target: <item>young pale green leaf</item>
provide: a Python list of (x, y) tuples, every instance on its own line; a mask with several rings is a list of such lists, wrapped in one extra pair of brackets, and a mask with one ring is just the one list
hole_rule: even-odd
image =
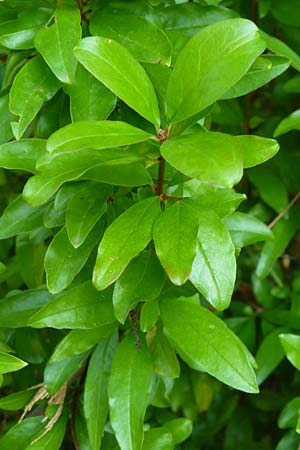
[(251, 67), (249, 71), (231, 88), (226, 92), (222, 99), (226, 99), (238, 97), (242, 96), (254, 91), (259, 88), (263, 86), (278, 76), (289, 68), (290, 64), (289, 59), (282, 57), (274, 55), (266, 55), (258, 58)]
[(115, 356), (113, 360), (108, 390), (110, 415), (110, 421), (121, 450), (141, 450), (143, 439), (143, 422), (146, 409), (149, 400), (152, 377), (152, 371), (151, 364), (146, 344), (143, 339), (140, 347), (136, 344), (134, 334), (128, 334), (121, 342), (118, 347)]
[(30, 290), (22, 291), (10, 295), (0, 300), (0, 327), (14, 328), (25, 327), (30, 317), (49, 302), (51, 298), (51, 294), (45, 289), (40, 289), (36, 290)]
[(257, 394), (258, 390), (255, 375), (251, 362), (248, 351), (242, 342), (227, 327), (224, 322), (212, 313), (199, 305), (189, 302), (184, 299), (169, 299), (171, 298), (160, 301), (161, 316), (164, 326), (164, 330), (167, 336), (173, 343), (177, 352), (187, 362), (189, 366), (196, 370), (205, 371), (224, 383), (242, 391)]
[(27, 62), (23, 68), (18, 73), (14, 79), (10, 92), (10, 110), (19, 117), (18, 122), (12, 122), (11, 124), (14, 135), (16, 139), (20, 139), (29, 125), (35, 117), (45, 102), (51, 99), (61, 86), (61, 84), (54, 75), (40, 56), (36, 56)]
[(36, 49), (43, 57), (57, 78), (63, 83), (72, 83), (76, 72), (77, 61), (73, 54), (73, 48), (81, 38), (81, 27), (80, 23), (81, 19), (79, 9), (74, 6), (70, 7), (58, 7), (55, 11), (49, 22), (43, 27), (39, 31), (35, 37), (34, 42)]
[(202, 211), (199, 215), (198, 244), (196, 256), (194, 260), (189, 278), (192, 283), (213, 306), (218, 310), (223, 310), (229, 306), (234, 287), (236, 272), (236, 268), (235, 249), (229, 233), (221, 220), (214, 211)]
[(33, 389), (28, 389), (21, 391), (10, 394), (1, 398), (0, 401), (0, 408), (4, 410), (11, 411), (16, 411), (24, 408), (32, 398), (35, 394), (35, 390)]
[(269, 240), (273, 238), (272, 231), (265, 224), (255, 217), (244, 213), (236, 212), (228, 216), (223, 219), (223, 222), (230, 233), (231, 238), (234, 244), (237, 248), (246, 246), (258, 241), (265, 240)]
[[(75, 55), (81, 64), (117, 96), (142, 116), (158, 127), (160, 123), (160, 119), (158, 105), (156, 95), (153, 87), (149, 79), (141, 65), (137, 62), (128, 50), (118, 43), (110, 39), (99, 37), (88, 37), (83, 39), (75, 49)], [(126, 72), (123, 71), (126, 66)]]
[(249, 69), (255, 60), (265, 49), (264, 41), (260, 38), (256, 25), (248, 20), (237, 18), (219, 22), (209, 26), (191, 38), (180, 54), (170, 77), (167, 95), (168, 117), (170, 123), (179, 122), (201, 111), (216, 101), (244, 75)]
[(25, 139), (18, 141), (13, 141), (0, 145), (0, 167), (8, 169), (15, 169), (27, 171), (32, 173), (36, 173), (36, 163), (38, 159), (42, 157), (45, 153), (46, 145), (46, 141), (42, 139)]
[(166, 34), (156, 23), (148, 21), (143, 17), (124, 13), (120, 14), (98, 10), (91, 18), (90, 27), (91, 34), (113, 39), (121, 44), (128, 49), (133, 56), (139, 61), (153, 63), (170, 64), (171, 60), (172, 46)]
[(64, 437), (69, 417), (66, 411), (65, 411), (51, 429), (40, 439), (35, 442), (28, 445), (24, 450), (60, 450)]
[(28, 365), (28, 363), (23, 361), (20, 359), (7, 353), (1, 352), (0, 353), (0, 374), (3, 374), (20, 370), (21, 369)]
[(287, 333), (285, 334), (280, 334), (279, 337), (280, 341), (282, 345), (287, 358), (290, 362), (296, 369), (300, 370), (300, 336), (295, 334)]
[(0, 239), (6, 239), (13, 236), (23, 232), (31, 231), (35, 229), (43, 226), (43, 217), (46, 207), (38, 207), (34, 208), (27, 203), (23, 199), (21, 194), (11, 202), (6, 208), (0, 218)]
[(140, 301), (147, 302), (153, 300), (159, 296), (165, 281), (165, 275), (155, 255), (152, 251), (145, 251), (132, 261), (131, 261), (114, 286), (113, 297), (113, 302), (115, 315), (118, 321), (124, 323), (130, 310)]
[(151, 330), (151, 329), (156, 323), (158, 319), (160, 313), (159, 308), (159, 304), (157, 300), (152, 301), (144, 303), (141, 310), (140, 323), (140, 327), (143, 332), (147, 332)]
[(73, 122), (97, 120), (105, 120), (115, 108), (116, 106), (117, 97), (93, 76), (82, 66), (78, 65), (73, 83), (64, 87), (64, 91), (70, 96), (70, 111)]
[(144, 436), (143, 444), (142, 446), (142, 450), (153, 450), (155, 447), (155, 450), (174, 450), (174, 444), (172, 434), (168, 429), (164, 427), (155, 428), (145, 431)]
[(114, 356), (117, 345), (117, 333), (114, 333), (110, 338), (98, 344), (90, 359), (84, 386), (83, 407), (89, 437), (91, 444), (93, 450), (99, 450), (102, 439), (104, 428), (107, 418), (109, 406), (108, 395), (108, 384), (112, 360)]
[(277, 259), (283, 252), (293, 237), (299, 225), (297, 218), (293, 214), (287, 219), (284, 218), (277, 222), (272, 229), (274, 239), (271, 240), (265, 243), (262, 250), (258, 264), (256, 268), (256, 273), (259, 278), (265, 278), (269, 274), (273, 267)]
[(274, 132), (274, 137), (278, 137), (281, 135), (288, 133), (289, 131), (296, 130), (300, 130), (300, 109), (298, 109), (294, 111), (289, 115), (282, 120), (280, 122), (276, 128)]
[(72, 376), (75, 373), (81, 368), (84, 361), (87, 357), (89, 353), (82, 353), (82, 354), (71, 356), (73, 357), (62, 359), (64, 360), (53, 362), (48, 362), (44, 370), (44, 382), (46, 390), (52, 395), (56, 394), (62, 387)]
[(9, 429), (7, 433), (0, 439), (0, 446), (1, 450), (24, 450), (31, 442), (36, 434), (41, 433), (44, 427), (43, 416), (38, 416), (30, 418), (18, 423)]
[(92, 121), (76, 122), (68, 125), (58, 130), (48, 139), (47, 146), (47, 150), (50, 152), (61, 152), (78, 150), (87, 148), (92, 149), (102, 149), (128, 145), (145, 141), (152, 135), (131, 125), (124, 122), (116, 121), (106, 121)]
[(70, 242), (76, 248), (82, 245), (91, 230), (106, 211), (107, 207), (107, 200), (112, 191), (111, 186), (105, 184), (93, 183), (86, 183), (81, 190), (72, 197), (68, 204), (66, 212), (66, 228)]
[(298, 396), (289, 401), (285, 406), (281, 412), (277, 422), (280, 429), (291, 428), (296, 428), (299, 419), (300, 403), (300, 397)]
[(235, 139), (238, 143), (240, 145), (243, 157), (243, 168), (249, 168), (261, 164), (274, 156), (279, 150), (279, 145), (277, 141), (273, 139), (269, 139), (258, 136), (250, 135), (244, 135), (242, 136), (235, 136)]
[(76, 248), (70, 243), (65, 226), (55, 235), (48, 248), (45, 257), (44, 264), (46, 273), (47, 287), (51, 293), (57, 293), (69, 286), (77, 274), (78, 274), (85, 264), (93, 249), (96, 245), (103, 231), (103, 222), (98, 222), (89, 234), (84, 243), (80, 247)]
[(102, 327), (115, 322), (111, 297), (108, 293), (99, 293), (88, 281), (65, 292), (57, 297), (30, 318), (28, 325), (37, 328), (50, 327), (60, 329), (66, 328), (69, 329), (89, 329)]
[(152, 230), (154, 222), (160, 213), (160, 203), (158, 197), (151, 197), (136, 203), (130, 207), (113, 222), (106, 230), (98, 249), (98, 253), (93, 275), (93, 283), (98, 290), (103, 290), (119, 278), (131, 260), (141, 252), (145, 248), (152, 238)]
[(262, 340), (255, 356), (258, 368), (257, 371), (257, 381), (259, 385), (265, 381), (269, 375), (273, 373), (273, 372), (280, 363), (284, 357), (284, 352), (280, 344), (279, 334), (281, 333), (282, 329), (276, 329), (270, 333)]
[(186, 282), (191, 272), (193, 261), (196, 255), (198, 223), (198, 216), (197, 211), (189, 206), (188, 202), (183, 201), (181, 202), (176, 202), (173, 206), (169, 207), (159, 216), (154, 225), (153, 232), (153, 237), (157, 256), (172, 282), (177, 285), (181, 285)]
[(152, 359), (154, 371), (159, 375), (164, 377), (175, 378), (179, 377), (180, 373), (180, 368), (175, 351), (166, 337), (163, 332), (161, 323), (158, 323), (158, 325), (152, 328), (152, 329), (147, 335), (147, 342), (150, 354)]
[(161, 147), (161, 152), (165, 159), (174, 167), (188, 177), (199, 179), (202, 183), (207, 183), (222, 187), (231, 187), (239, 182), (243, 173), (243, 162), (241, 150), (239, 142), (232, 136), (217, 132), (196, 132), (194, 133), (175, 137), (167, 140)]
[(83, 329), (76, 329), (69, 332), (59, 343), (55, 349), (50, 359), (50, 363), (51, 362), (59, 361), (65, 358), (71, 357), (85, 352), (93, 347), (100, 342), (108, 338), (112, 334), (116, 327), (116, 323), (111, 323), (98, 328), (82, 330)]
[(192, 433), (193, 427), (192, 421), (190, 419), (182, 417), (183, 418), (177, 418), (163, 424), (168, 429), (169, 429), (172, 434), (174, 443), (178, 444), (186, 440), (190, 435)]

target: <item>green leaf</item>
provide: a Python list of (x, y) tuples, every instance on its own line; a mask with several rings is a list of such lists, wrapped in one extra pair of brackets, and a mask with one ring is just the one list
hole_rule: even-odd
[(33, 389), (28, 389), (21, 391), (5, 396), (0, 399), (0, 408), (9, 411), (14, 411), (22, 409), (25, 407), (35, 394), (35, 390)]
[(73, 54), (73, 48), (81, 38), (81, 28), (80, 23), (81, 19), (79, 9), (74, 6), (70, 7), (65, 6), (57, 8), (47, 24), (41, 28), (35, 37), (34, 42), (36, 49), (43, 57), (57, 78), (63, 83), (71, 83), (75, 76), (77, 61)]
[(293, 67), (299, 71), (300, 69), (300, 58), (298, 54), (293, 50), (285, 43), (275, 37), (271, 36), (264, 32), (260, 30), (259, 32), (262, 38), (266, 43), (268, 49), (275, 53), (276, 55), (284, 57), (291, 61), (291, 66)]
[(242, 176), (243, 172), (242, 154), (239, 142), (232, 136), (217, 132), (194, 132), (194, 133), (175, 137), (168, 140), (161, 146), (161, 152), (165, 159), (174, 167), (185, 175), (192, 178), (196, 178), (205, 183), (214, 184), (221, 187), (231, 187), (239, 182)]
[(230, 235), (220, 219), (214, 211), (202, 211), (199, 215), (198, 243), (196, 256), (194, 260), (189, 278), (192, 283), (211, 304), (218, 310), (223, 310), (229, 306), (234, 287), (236, 272), (236, 263), (234, 246), (231, 240)]
[(68, 415), (65, 411), (51, 429), (40, 439), (33, 444), (28, 445), (25, 450), (57, 450), (61, 449), (61, 445), (65, 434), (68, 421)]
[(65, 292), (57, 297), (30, 318), (29, 322), (29, 326), (39, 328), (50, 327), (60, 329), (66, 328), (73, 329), (89, 329), (102, 327), (115, 322), (111, 297), (106, 293), (100, 293), (91, 285), (90, 280)]
[(71, 378), (73, 374), (77, 372), (81, 368), (83, 363), (89, 354), (85, 352), (81, 354), (72, 356), (73, 357), (63, 359), (63, 360), (52, 362), (48, 362), (44, 370), (44, 381), (45, 387), (49, 394), (53, 395), (57, 393), (62, 386)]
[(13, 135), (11, 127), (11, 121), (12, 121), (14, 117), (12, 113), (10, 112), (9, 107), (9, 94), (7, 94), (7, 95), (0, 97), (0, 144), (4, 143), (10, 140), (13, 136)]
[(290, 430), (281, 438), (276, 447), (275, 450), (287, 450), (285, 449), (294, 450), (298, 450), (300, 444), (300, 440), (299, 435), (294, 430)]
[(189, 302), (184, 299), (169, 299), (161, 300), (160, 306), (162, 319), (165, 333), (174, 345), (175, 349), (191, 368), (206, 372), (228, 385), (245, 392), (254, 393), (258, 392), (255, 376), (252, 366), (248, 351), (242, 342), (227, 327), (224, 322), (209, 311), (199, 305)]
[(279, 150), (279, 145), (276, 140), (264, 138), (259, 136), (249, 135), (244, 135), (242, 136), (235, 136), (235, 139), (239, 144), (241, 148), (243, 157), (243, 168), (249, 168), (261, 164), (266, 161), (273, 157)]
[[(136, 61), (129, 51), (116, 42), (111, 39), (96, 37), (88, 37), (83, 39), (75, 49), (75, 55), (83, 66), (116, 95), (142, 116), (158, 127), (160, 121), (157, 100), (154, 89), (142, 66)], [(126, 66), (126, 72), (123, 71)]]
[(41, 433), (44, 426), (43, 421), (43, 416), (38, 416), (30, 418), (18, 423), (9, 429), (7, 433), (0, 439), (0, 444), (1, 450), (24, 450), (25, 447), (30, 444), (36, 434)]
[(296, 428), (299, 419), (300, 403), (300, 397), (298, 396), (289, 401), (282, 410), (278, 419), (278, 426), (280, 429), (291, 428)]
[(93, 276), (93, 283), (98, 290), (104, 289), (118, 279), (131, 260), (141, 252), (145, 248), (152, 238), (152, 230), (154, 222), (160, 212), (160, 203), (158, 197), (151, 197), (136, 203), (130, 207), (113, 222), (106, 230), (99, 246), (97, 258)]
[(273, 238), (272, 231), (262, 222), (255, 217), (244, 213), (236, 212), (228, 216), (223, 219), (223, 222), (230, 233), (231, 238), (234, 244), (237, 248), (246, 246), (258, 241), (265, 240), (269, 240)]
[(90, 28), (91, 34), (113, 39), (121, 44), (128, 49), (135, 59), (142, 62), (169, 64), (171, 63), (172, 46), (167, 36), (161, 28), (156, 24), (147, 20), (143, 17), (124, 13), (120, 15), (99, 10), (91, 16)]
[(259, 278), (265, 278), (269, 274), (273, 267), (277, 259), (283, 252), (293, 237), (296, 231), (299, 226), (297, 218), (293, 214), (287, 219), (282, 219), (273, 226), (272, 230), (274, 239), (265, 243), (262, 250), (258, 264), (256, 268), (256, 273)]
[(290, 362), (296, 369), (300, 370), (300, 336), (294, 334), (288, 333), (284, 334), (280, 334), (279, 337), (280, 341), (282, 345), (287, 358)]
[(112, 121), (94, 121), (76, 122), (68, 125), (58, 130), (48, 139), (47, 146), (47, 150), (50, 152), (61, 152), (78, 150), (87, 148), (91, 149), (103, 149), (127, 145), (145, 141), (150, 137), (150, 134), (131, 125), (124, 122)]
[(27, 203), (23, 199), (21, 194), (11, 202), (6, 208), (0, 218), (0, 239), (6, 239), (10, 237), (14, 236), (22, 232), (30, 231), (43, 226), (43, 216), (45, 211), (45, 207), (40, 207), (34, 208)]
[(124, 323), (130, 310), (134, 308), (137, 303), (141, 301), (146, 302), (153, 300), (159, 296), (165, 281), (165, 275), (155, 255), (152, 251), (145, 251), (138, 256), (138, 257), (131, 261), (114, 286), (113, 297), (114, 312), (115, 316), (119, 322)]
[(259, 36), (257, 28), (254, 23), (244, 19), (237, 18), (219, 22), (207, 27), (191, 38), (180, 54), (170, 78), (167, 95), (168, 115), (170, 123), (175, 123), (187, 118), (201, 111), (216, 101), (247, 72), (257, 57), (263, 52), (265, 45)]
[(57, 293), (69, 286), (75, 277), (81, 270), (84, 266), (93, 249), (96, 245), (102, 233), (103, 227), (103, 222), (98, 222), (89, 234), (84, 243), (80, 247), (76, 248), (70, 243), (67, 232), (65, 227), (60, 230), (55, 236), (51, 242), (47, 250), (44, 263), (46, 272), (47, 286), (51, 293)]
[(271, 6), (271, 10), (274, 17), (281, 23), (296, 27), (300, 25), (300, 5), (299, 1), (291, 0), (286, 0), (285, 5), (279, 0), (272, 0)]
[(272, 55), (266, 55), (258, 58), (253, 64), (247, 73), (232, 87), (228, 90), (222, 98), (225, 99), (233, 98), (242, 96), (254, 91), (259, 88), (263, 86), (281, 74), (289, 68), (290, 64), (290, 60), (280, 56)]
[(153, 450), (155, 447), (155, 450), (174, 450), (174, 445), (172, 435), (170, 431), (167, 428), (161, 427), (159, 428), (155, 428), (145, 431), (144, 436), (143, 444), (142, 446), (142, 450)]
[(78, 65), (73, 83), (64, 87), (64, 91), (70, 96), (70, 111), (73, 122), (97, 120), (105, 120), (115, 108), (117, 99), (115, 95), (86, 70), (83, 66)]
[(81, 190), (72, 197), (68, 204), (66, 212), (66, 228), (70, 242), (76, 248), (82, 245), (90, 232), (94, 226), (106, 211), (107, 207), (107, 200), (112, 192), (111, 186), (97, 183), (86, 183)]
[(46, 146), (46, 141), (41, 139), (25, 139), (18, 141), (13, 141), (0, 145), (0, 167), (8, 169), (17, 169), (27, 171), (32, 173), (36, 173), (36, 163), (38, 159), (44, 155)]
[(115, 333), (110, 338), (98, 344), (90, 359), (84, 386), (83, 409), (86, 420), (89, 438), (93, 450), (99, 450), (108, 413), (109, 406), (108, 397), (108, 384), (112, 360), (114, 356), (117, 345), (117, 334)]
[(154, 225), (153, 236), (156, 253), (162, 265), (173, 283), (180, 286), (186, 282), (191, 272), (193, 261), (196, 255), (198, 223), (198, 212), (189, 206), (189, 201), (183, 202), (176, 202), (173, 206), (169, 207), (159, 216)]
[(147, 332), (151, 330), (152, 328), (156, 323), (158, 319), (160, 312), (159, 308), (159, 304), (157, 300), (152, 301), (144, 303), (141, 310), (140, 323), (140, 327), (143, 332)]
[(149, 356), (145, 342), (142, 341), (140, 349), (136, 344), (134, 336), (131, 333), (122, 340), (117, 349), (112, 365), (108, 391), (109, 397), (110, 421), (121, 450), (141, 450), (143, 439), (143, 422), (146, 409), (149, 400), (152, 377), (152, 371)]
[(150, 354), (152, 359), (154, 371), (159, 375), (164, 377), (175, 378), (179, 377), (180, 373), (180, 368), (175, 351), (166, 337), (163, 332), (162, 326), (160, 322), (158, 325), (152, 328), (152, 330), (148, 333), (147, 338), (147, 342)]
[(28, 365), (28, 363), (23, 361), (20, 359), (16, 357), (6, 353), (2, 352), (0, 352), (0, 374), (3, 374), (20, 370), (21, 369)]
[(43, 239), (41, 242), (39, 238), (35, 239), (31, 239), (27, 233), (16, 236), (16, 257), (18, 264), (20, 268), (20, 273), (24, 281), (28, 288), (37, 288), (43, 284), (44, 274), (44, 259), (46, 248)]
[(274, 132), (274, 137), (277, 137), (286, 133), (293, 130), (300, 130), (300, 109), (298, 109), (294, 111), (289, 115), (282, 120), (280, 122), (276, 128)]
[(163, 424), (165, 425), (163, 426), (170, 430), (173, 436), (173, 440), (175, 444), (178, 444), (184, 441), (189, 437), (192, 432), (193, 427), (192, 422), (190, 419), (185, 418), (181, 417), (183, 418), (177, 418)]
[(31, 316), (48, 303), (51, 298), (51, 296), (48, 291), (44, 289), (33, 290), (29, 290), (12, 293), (0, 300), (0, 327), (14, 328), (25, 327)]
[(10, 92), (10, 110), (14, 113), (19, 116), (18, 122), (12, 122), (11, 124), (14, 136), (19, 140), (22, 136), (45, 102), (51, 99), (59, 89), (61, 84), (52, 73), (40, 56), (36, 56), (27, 62), (23, 68), (19, 71), (14, 80)]
[(279, 329), (275, 329), (264, 338), (260, 344), (255, 357), (258, 366), (257, 373), (257, 381), (259, 385), (266, 380), (269, 375), (273, 372), (280, 363), (284, 357), (284, 352), (280, 344), (279, 334), (283, 331)]

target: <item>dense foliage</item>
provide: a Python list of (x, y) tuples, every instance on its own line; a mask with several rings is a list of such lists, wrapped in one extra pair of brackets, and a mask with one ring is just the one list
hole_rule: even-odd
[(1, 379), (0, 450), (118, 450), (298, 450), (300, 443), (300, 375), (300, 315), (299, 242), (300, 152), (298, 147), (300, 122), (297, 95), (300, 91), (300, 33), (300, 2), (296, 0), (190, 0), (2, 0), (0, 4), (0, 180), (1, 184), (0, 251), (0, 375)]

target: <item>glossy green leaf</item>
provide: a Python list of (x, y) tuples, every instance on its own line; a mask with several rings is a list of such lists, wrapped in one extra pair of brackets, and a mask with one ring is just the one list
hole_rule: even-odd
[(26, 406), (35, 394), (35, 390), (33, 389), (29, 389), (17, 392), (16, 392), (3, 397), (0, 399), (0, 408), (9, 411), (14, 411), (22, 409)]
[(40, 287), (43, 283), (44, 275), (44, 258), (46, 250), (45, 244), (43, 240), (41, 241), (38, 239), (31, 239), (27, 233), (16, 236), (16, 256), (18, 264), (20, 268), (20, 273), (25, 283), (28, 288), (36, 288)]
[(159, 324), (149, 332), (147, 336), (147, 342), (150, 354), (152, 359), (154, 371), (159, 375), (164, 377), (175, 378), (179, 377), (180, 373), (180, 368), (178, 360), (175, 352), (173, 348), (168, 340), (164, 334), (161, 323), (157, 323)]
[(175, 299), (169, 298), (160, 302), (161, 315), (166, 335), (170, 339), (179, 355), (194, 369), (206, 372), (215, 377), (224, 383), (243, 391), (253, 393), (258, 393), (255, 375), (251, 363), (248, 351), (244, 345), (227, 327), (224, 322), (212, 313), (199, 305), (189, 302), (184, 299)]
[(84, 388), (83, 407), (87, 425), (88, 433), (93, 450), (99, 450), (108, 413), (109, 406), (108, 395), (108, 384), (112, 360), (114, 356), (117, 344), (117, 335), (116, 333), (108, 339), (98, 344), (98, 345), (94, 351), (89, 362)]
[(223, 219), (223, 222), (230, 233), (231, 238), (236, 248), (246, 246), (258, 241), (265, 240), (269, 240), (273, 238), (272, 231), (262, 222), (255, 217), (244, 213), (236, 212), (228, 216)]
[(145, 141), (150, 137), (150, 134), (131, 125), (124, 122), (114, 121), (87, 121), (83, 122), (77, 122), (70, 124), (65, 127), (58, 130), (48, 139), (47, 146), (47, 150), (50, 152), (59, 152), (79, 150), (87, 148), (102, 149), (127, 145)]
[(117, 99), (115, 95), (93, 76), (82, 66), (78, 65), (74, 79), (71, 85), (64, 86), (64, 91), (70, 96), (70, 111), (73, 122), (97, 120), (105, 120), (115, 108)]
[(181, 417), (183, 418), (178, 418), (165, 423), (164, 426), (168, 429), (169, 429), (172, 434), (174, 443), (178, 444), (184, 441), (189, 437), (192, 432), (193, 427), (192, 422), (190, 419), (185, 418)]
[(288, 428), (296, 428), (299, 419), (300, 405), (300, 397), (295, 397), (287, 403), (281, 412), (279, 417), (278, 418), (278, 424), (279, 428), (283, 429)]
[(0, 439), (1, 450), (24, 450), (25, 447), (30, 444), (33, 439), (33, 437), (41, 433), (45, 425), (42, 423), (43, 418), (42, 416), (39, 416), (30, 418), (18, 423), (9, 429), (7, 433)]
[(93, 450), (89, 439), (88, 434), (86, 422), (85, 418), (81, 415), (77, 414), (75, 418), (75, 429), (77, 441), (79, 446), (80, 450)]
[(65, 328), (76, 329), (89, 329), (102, 327), (111, 324), (115, 321), (111, 299), (108, 293), (99, 293), (88, 281), (65, 292), (57, 297), (30, 318), (29, 322), (29, 326), (37, 328), (51, 327), (61, 329)]
[(24, 139), (19, 141), (12, 141), (7, 143), (0, 146), (0, 167), (8, 169), (17, 169), (27, 171), (32, 173), (36, 173), (36, 161), (44, 155), (46, 146), (46, 141), (39, 139)]
[(287, 450), (285, 449), (294, 450), (298, 450), (300, 444), (300, 440), (299, 435), (294, 430), (290, 430), (281, 438), (276, 447), (275, 450)]
[(44, 262), (46, 274), (47, 286), (51, 293), (57, 293), (69, 286), (77, 274), (78, 274), (85, 264), (93, 249), (96, 245), (103, 231), (103, 225), (100, 221), (91, 231), (85, 241), (80, 247), (76, 248), (70, 243), (67, 232), (65, 227), (60, 230), (54, 237), (49, 246), (45, 255), (45, 260)]
[(300, 69), (300, 58), (298, 54), (293, 50), (284, 42), (279, 39), (264, 32), (260, 30), (260, 34), (262, 38), (266, 43), (268, 49), (275, 53), (276, 55), (284, 57), (290, 60), (291, 64), (295, 69), (299, 71)]
[(1, 352), (0, 353), (0, 374), (2, 374), (17, 371), (23, 368), (28, 365), (28, 363), (23, 361), (20, 359), (7, 353)]
[(282, 330), (278, 329), (275, 329), (262, 340), (256, 354), (255, 358), (258, 366), (257, 373), (257, 381), (259, 385), (267, 379), (267, 378), (277, 367), (284, 357), (284, 352), (280, 344), (279, 335)]
[(231, 187), (239, 182), (242, 176), (243, 167), (241, 150), (239, 142), (232, 136), (217, 132), (194, 132), (196, 133), (179, 136), (169, 139), (162, 145), (161, 150), (163, 156), (170, 164), (185, 175), (192, 178), (197, 178), (202, 182), (212, 184), (223, 187)]
[(12, 122), (14, 115), (10, 112), (9, 107), (9, 94), (6, 95), (1, 97), (0, 98), (0, 142), (1, 144), (9, 141), (13, 136), (12, 130), (11, 127), (11, 120)]
[(30, 231), (43, 226), (43, 215), (45, 211), (45, 207), (40, 207), (34, 208), (27, 203), (23, 199), (21, 194), (13, 200), (6, 208), (0, 218), (0, 239), (6, 239), (13, 236), (23, 232)]
[(273, 157), (279, 150), (279, 145), (276, 140), (264, 138), (259, 136), (249, 135), (244, 135), (242, 136), (235, 136), (235, 139), (238, 143), (240, 145), (243, 157), (243, 168), (249, 168), (261, 164), (266, 161)]
[(71, 83), (74, 79), (77, 63), (77, 61), (73, 54), (73, 47), (77, 44), (81, 37), (81, 29), (80, 22), (81, 20), (79, 8), (66, 7), (58, 7), (55, 11), (49, 22), (39, 30), (34, 40), (35, 46), (38, 51), (43, 57), (53, 72), (60, 81), (64, 83)]
[(247, 72), (257, 57), (263, 52), (265, 45), (259, 36), (257, 27), (250, 21), (238, 18), (219, 22), (209, 26), (191, 38), (180, 54), (170, 78), (167, 95), (168, 115), (171, 124), (187, 118), (199, 112), (216, 101)]
[(15, 293), (9, 295), (0, 300), (0, 326), (5, 327), (12, 328), (25, 327), (31, 316), (48, 303), (51, 298), (51, 296), (47, 290), (43, 289), (38, 289), (36, 290), (28, 290)]
[[(160, 122), (158, 106), (154, 89), (149, 79), (144, 70), (127, 49), (111, 39), (96, 37), (88, 37), (83, 39), (75, 49), (75, 55), (83, 66), (116, 95), (142, 116), (157, 126)], [(126, 65), (126, 74), (123, 69)]]
[(293, 130), (300, 130), (300, 109), (298, 109), (294, 111), (289, 115), (282, 120), (280, 122), (276, 128), (274, 132), (274, 136), (277, 137), (286, 133)]
[(229, 233), (219, 218), (214, 211), (204, 211), (199, 214), (198, 244), (196, 256), (194, 260), (189, 278), (192, 283), (211, 304), (218, 310), (223, 310), (229, 306), (234, 287), (236, 272), (236, 267), (235, 250)]
[(113, 294), (113, 298), (114, 312), (116, 317), (119, 322), (124, 323), (130, 310), (140, 301), (147, 302), (153, 300), (158, 297), (165, 281), (165, 275), (155, 255), (152, 251), (145, 251), (136, 258), (132, 260), (115, 284)]
[(160, 313), (159, 308), (159, 304), (157, 300), (152, 301), (144, 303), (141, 310), (140, 323), (140, 327), (143, 332), (147, 332), (150, 331), (157, 321)]
[(102, 290), (118, 279), (131, 260), (141, 252), (145, 248), (152, 238), (152, 230), (154, 222), (160, 212), (159, 197), (151, 197), (135, 204), (129, 208), (114, 221), (106, 230), (99, 246), (97, 258), (93, 276), (93, 283), (98, 290)]
[(16, 139), (20, 139), (45, 102), (46, 101), (50, 100), (59, 89), (61, 84), (52, 73), (40, 56), (36, 56), (27, 62), (23, 68), (19, 72), (15, 78), (10, 93), (10, 110), (19, 117), (18, 121), (11, 123), (13, 133)]
[(46, 390), (52, 395), (56, 394), (59, 390), (72, 376), (75, 373), (81, 368), (84, 362), (88, 355), (88, 353), (83, 353), (78, 355), (73, 355), (72, 357), (66, 358), (62, 360), (53, 362), (48, 362), (44, 370), (44, 382)]
[(300, 370), (300, 336), (294, 334), (288, 333), (284, 334), (280, 334), (279, 337), (281, 343), (287, 358), (290, 362), (296, 369)]
[(228, 90), (222, 98), (225, 99), (233, 98), (245, 95), (263, 86), (269, 82), (273, 79), (277, 77), (289, 68), (290, 64), (289, 59), (282, 57), (274, 55), (266, 55), (258, 58), (253, 64), (247, 73), (232, 87)]
[(158, 428), (153, 428), (149, 430), (145, 431), (144, 436), (143, 444), (142, 446), (142, 450), (151, 450), (155, 447), (155, 450), (174, 450), (174, 445), (172, 435), (170, 431), (167, 428), (162, 427)]
[(118, 347), (113, 361), (112, 366), (108, 392), (109, 397), (110, 420), (121, 450), (141, 450), (143, 439), (143, 422), (146, 409), (149, 400), (152, 377), (152, 369), (146, 345), (143, 340), (140, 347), (136, 345), (135, 338), (132, 334), (128, 334), (121, 342)]
[(112, 191), (111, 186), (103, 184), (86, 183), (82, 189), (72, 197), (68, 204), (66, 212), (66, 229), (71, 243), (75, 248), (79, 247), (83, 243), (94, 226), (106, 211), (107, 207), (107, 200)]
[(154, 225), (153, 236), (156, 253), (162, 265), (173, 283), (180, 286), (186, 282), (191, 272), (193, 261), (196, 255), (198, 223), (198, 213), (190, 206), (188, 202), (182, 202), (176, 202), (173, 206), (169, 207), (159, 216)]
[(28, 445), (25, 450), (60, 450), (66, 430), (68, 419), (68, 414), (65, 412), (54, 425), (52, 429), (40, 439), (34, 443)]

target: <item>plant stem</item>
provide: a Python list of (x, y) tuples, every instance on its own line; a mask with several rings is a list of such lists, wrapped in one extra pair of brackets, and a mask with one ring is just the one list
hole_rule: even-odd
[(282, 210), (268, 226), (270, 229), (286, 214), (289, 210), (297, 201), (300, 197), (300, 192), (298, 192), (293, 198), (289, 204), (288, 204), (286, 208)]

